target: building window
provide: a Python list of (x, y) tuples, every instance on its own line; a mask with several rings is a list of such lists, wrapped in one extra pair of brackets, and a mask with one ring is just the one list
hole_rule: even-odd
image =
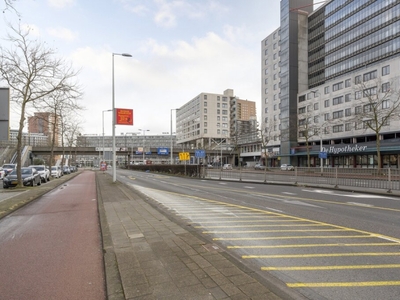
[(363, 109), (364, 113), (367, 113), (372, 111), (373, 109), (373, 105), (371, 104), (367, 104), (365, 105), (364, 105)]
[(222, 97), (222, 101), (225, 102), (227, 102), (227, 97)]
[(206, 120), (207, 120), (207, 115), (204, 115), (203, 119)]
[(229, 119), (225, 116), (223, 116), (222, 119), (223, 122), (227, 122), (228, 120)]
[(217, 123), (217, 127), (219, 128), (220, 127), (220, 123)]
[(268, 104), (268, 98), (265, 98), (265, 104)]
[(204, 102), (204, 106), (206, 107), (207, 106), (207, 102), (205, 100)]
[(348, 117), (346, 116), (351, 116), (351, 108), (347, 108), (346, 110), (345, 108), (345, 116)]
[(204, 100), (207, 100), (207, 95), (204, 95)]
[(329, 113), (325, 113), (324, 116), (324, 121), (329, 121)]
[(324, 103), (324, 107), (326, 108), (330, 106), (329, 104), (330, 100), (325, 100)]
[(268, 59), (269, 58), (265, 59), (265, 65), (269, 64), (268, 63)]
[(314, 110), (318, 110), (319, 108), (319, 103), (314, 103)]
[(364, 89), (363, 91), (364, 97), (369, 97), (373, 95), (376, 95), (377, 93), (377, 87), (371, 87), (373, 88)]
[(343, 125), (341, 124), (339, 125), (334, 125), (332, 128), (334, 133), (341, 132), (343, 132)]
[(383, 67), (382, 68), (382, 76), (389, 75), (390, 73), (390, 66), (388, 65)]
[(359, 75), (355, 77), (355, 84), (360, 84), (361, 82), (361, 75)]
[(345, 79), (345, 88), (347, 88), (351, 86), (351, 79), (347, 79), (346, 81)]
[(207, 129), (204, 129), (204, 133), (207, 134)]
[(265, 108), (265, 113), (268, 113), (268, 108)]
[(265, 94), (268, 94), (268, 88), (265, 88)]
[(386, 109), (390, 108), (390, 104), (389, 100), (383, 100), (382, 103), (382, 109)]
[(360, 106), (356, 106), (355, 109), (355, 115), (361, 114), (362, 110), (362, 107)]
[(329, 93), (329, 86), (328, 86), (324, 88), (324, 93), (327, 94)]
[(204, 122), (204, 127), (207, 127), (207, 122)]
[(351, 123), (345, 123), (345, 131), (351, 131), (352, 128)]
[(217, 116), (217, 121), (220, 121), (220, 116)]
[(362, 122), (363, 128), (363, 129), (367, 129), (370, 128), (370, 127), (372, 120), (366, 120)]
[(217, 103), (217, 108), (220, 108), (220, 103)]
[(219, 136), (221, 132), (220, 129), (217, 129), (217, 133)]
[(217, 109), (217, 114), (220, 114), (220, 109)]
[(314, 123), (319, 123), (319, 116), (314, 116)]
[(220, 96), (217, 96), (217, 101), (220, 101)]
[(389, 92), (390, 90), (390, 84), (388, 81), (387, 83), (383, 83), (381, 89), (382, 92), (385, 93)]
[(222, 110), (222, 114), (225, 115), (229, 114), (228, 113), (227, 110)]
[(363, 74), (363, 80), (364, 82), (378, 78), (377, 77), (377, 70), (376, 70)]
[(350, 102), (351, 100), (351, 94), (346, 94), (345, 97), (345, 102)]
[(266, 117), (264, 121), (264, 123), (266, 123), (267, 125), (268, 121), (268, 117)]
[(222, 103), (222, 108), (227, 108), (228, 106), (228, 104), (226, 103)]
[(362, 122), (355, 122), (355, 129), (358, 130), (362, 129)]
[(306, 99), (306, 95), (302, 95), (300, 96), (299, 97), (298, 103), (299, 101), (299, 103), (305, 101)]
[(274, 96), (274, 100), (277, 100), (278, 96), (276, 93)]
[(277, 105), (275, 103), (273, 108), (275, 112), (277, 108)]
[(357, 99), (361, 99), (362, 97), (362, 92), (360, 91), (356, 91), (355, 93), (355, 97), (356, 101)]
[(337, 111), (333, 112), (333, 119), (335, 119), (342, 118), (343, 116), (343, 110), (339, 110), (341, 111)]
[(341, 96), (339, 97), (333, 98), (333, 105), (338, 105), (342, 103), (343, 103), (343, 96)]
[(332, 91), (337, 91), (343, 89), (343, 82), (341, 82), (334, 84), (332, 88), (334, 90)]
[(207, 112), (207, 108), (204, 108), (204, 112), (206, 115)]

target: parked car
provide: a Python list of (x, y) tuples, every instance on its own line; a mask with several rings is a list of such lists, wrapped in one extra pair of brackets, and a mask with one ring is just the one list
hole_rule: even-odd
[(32, 165), (28, 166), (31, 167), (35, 168), (39, 173), (41, 178), (42, 183), (45, 183), (50, 180), (51, 175), (50, 174), (50, 170), (44, 165)]
[(285, 170), (292, 171), (294, 170), (294, 166), (293, 166), (289, 164), (282, 164), (281, 166), (281, 170)]
[(257, 163), (254, 167), (255, 170), (264, 170), (265, 168), (265, 166), (259, 163)]
[(66, 165), (62, 167), (64, 168), (62, 170), (64, 175), (65, 174), (70, 174), (71, 172), (70, 168), (68, 168), (70, 167)]
[(213, 167), (213, 165), (211, 164), (207, 164), (207, 168), (212, 169)]
[(223, 170), (232, 170), (232, 165), (230, 164), (224, 164), (223, 166)]
[(61, 167), (59, 166), (52, 166), (51, 169), (51, 176), (56, 178), (60, 178), (62, 175)]
[(3, 179), (5, 175), (5, 171), (1, 166), (0, 168), (0, 179)]
[[(39, 172), (34, 168), (28, 167), (24, 167), (22, 168), (21, 169), (21, 173), (23, 184), (24, 186), (28, 186), (41, 185), (41, 178)], [(17, 175), (17, 170), (13, 170), (13, 171), (5, 176), (3, 180), (3, 188), (15, 187), (16, 186), (18, 182)]]
[(5, 176), (6, 175), (16, 169), (17, 164), (4, 164), (2, 167), (5, 172)]

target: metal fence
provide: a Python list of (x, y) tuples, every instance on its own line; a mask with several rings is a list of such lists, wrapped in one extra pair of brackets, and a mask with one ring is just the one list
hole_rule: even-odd
[(336, 168), (303, 168), (297, 167), (292, 170), (282, 170), (279, 168), (270, 168), (263, 170), (235, 169), (234, 170), (208, 169), (204, 168), (202, 174), (202, 178), (225, 180), (234, 180), (248, 182), (283, 183), (298, 185), (303, 185), (312, 184), (331, 187), (338, 187), (342, 186), (375, 189), (382, 189), (390, 192), (393, 190), (400, 190), (400, 169), (358, 169)]

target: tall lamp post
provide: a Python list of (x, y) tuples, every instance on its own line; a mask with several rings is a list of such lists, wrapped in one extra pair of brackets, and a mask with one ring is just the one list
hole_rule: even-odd
[(173, 135), (172, 130), (173, 132), (172, 125), (173, 127), (172, 114), (173, 110), (178, 111), (179, 109), (175, 108), (177, 109), (171, 109), (170, 127), (170, 140), (171, 144), (170, 151), (171, 151), (170, 156), (170, 160), (172, 166), (173, 163)]
[(150, 131), (151, 130), (139, 129), (139, 131), (141, 131), (143, 135), (143, 152), (142, 150), (143, 154), (142, 152), (143, 158), (143, 164), (145, 164), (145, 135), (146, 131)]
[(105, 156), (105, 152), (104, 147), (105, 149), (104, 142), (104, 112), (109, 112), (113, 110), (111, 109), (107, 110), (103, 110), (102, 113), (102, 151), (103, 149), (102, 154), (102, 161), (104, 161)]
[(114, 56), (117, 55), (127, 57), (132, 57), (132, 55), (131, 54), (123, 53), (122, 54), (112, 53), (112, 111), (113, 115), (112, 120), (112, 148), (113, 152), (112, 163), (113, 182), (116, 182), (116, 153), (115, 132), (116, 120), (115, 101), (115, 91), (114, 70)]

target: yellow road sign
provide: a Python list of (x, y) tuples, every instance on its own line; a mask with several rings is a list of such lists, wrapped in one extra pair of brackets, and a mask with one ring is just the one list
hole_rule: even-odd
[(190, 160), (190, 153), (188, 152), (180, 152), (179, 155), (179, 160), (183, 161)]

